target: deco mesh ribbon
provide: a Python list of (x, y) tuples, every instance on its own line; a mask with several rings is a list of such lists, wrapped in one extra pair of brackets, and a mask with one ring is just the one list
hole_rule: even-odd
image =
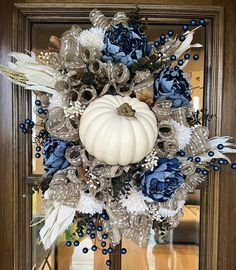
[[(76, 24), (59, 38), (54, 36), (50, 38), (50, 51), (45, 58), (13, 52), (9, 56), (9, 68), (0, 66), (0, 72), (13, 82), (35, 92), (37, 96), (34, 111), (40, 118), (42, 129), (35, 139), (37, 146), (36, 151), (43, 151), (45, 172), (41, 182), (45, 203), (45, 224), (40, 233), (43, 245), (47, 250), (61, 233), (73, 222), (79, 235), (91, 224), (95, 239), (104, 240), (104, 232), (111, 246), (119, 244), (123, 237), (132, 240), (141, 246), (147, 246), (152, 226), (156, 231), (161, 226), (166, 231), (178, 225), (188, 193), (194, 191), (198, 184), (206, 180), (208, 172), (211, 168), (219, 169), (215, 162), (219, 158), (219, 165), (231, 162), (224, 153), (235, 153), (234, 145), (229, 142), (230, 137), (216, 137), (209, 139), (209, 130), (194, 119), (195, 114), (191, 100), (191, 86), (183, 69), (190, 59), (189, 50), (202, 45), (192, 43), (195, 31), (206, 24), (204, 20), (200, 21), (200, 25), (183, 33), (178, 37), (171, 31), (154, 41), (150, 41), (143, 31), (139, 20), (122, 12), (116, 13), (113, 18), (107, 18), (100, 10), (92, 10), (89, 16), (92, 24), (91, 28), (83, 30)], [(26, 125), (21, 123), (20, 127), (24, 134), (35, 125), (28, 119)]]

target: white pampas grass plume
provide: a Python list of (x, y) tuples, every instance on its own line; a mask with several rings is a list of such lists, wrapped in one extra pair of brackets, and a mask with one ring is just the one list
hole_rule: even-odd
[(8, 68), (1, 66), (0, 68), (0, 72), (10, 80), (17, 84), (26, 88), (30, 90), (36, 90), (46, 92), (52, 94), (56, 92), (54, 88), (56, 81), (56, 71), (50, 67), (42, 64), (36, 61), (35, 57), (22, 53), (15, 52), (11, 52), (8, 56), (9, 57)]
[(171, 124), (174, 126), (175, 130), (175, 138), (176, 138), (179, 145), (179, 150), (184, 149), (185, 146), (190, 143), (191, 137), (191, 132), (192, 134), (191, 128), (184, 126), (173, 120), (170, 120)]
[(102, 203), (97, 200), (90, 194), (88, 194), (83, 191), (81, 191), (80, 194), (80, 199), (79, 203), (77, 207), (77, 211), (82, 213), (89, 214), (102, 213), (104, 207), (103, 203)]
[(92, 47), (100, 51), (102, 50), (104, 46), (104, 41), (103, 43), (104, 37), (104, 33), (105, 33), (103, 29), (98, 27), (92, 27), (91, 29), (85, 30), (81, 32), (78, 38), (78, 41), (82, 46), (87, 47)]
[(133, 188), (130, 190), (130, 194), (126, 199), (125, 195), (122, 196), (120, 200), (122, 207), (126, 207), (127, 211), (130, 213), (142, 213), (148, 210), (148, 207), (144, 201), (143, 196)]

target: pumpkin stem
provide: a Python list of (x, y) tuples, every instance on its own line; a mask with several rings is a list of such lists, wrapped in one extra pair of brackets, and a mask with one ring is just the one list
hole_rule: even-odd
[(135, 113), (135, 109), (134, 111), (131, 106), (126, 102), (124, 103), (117, 108), (117, 110), (118, 114), (123, 116), (130, 117), (134, 117)]

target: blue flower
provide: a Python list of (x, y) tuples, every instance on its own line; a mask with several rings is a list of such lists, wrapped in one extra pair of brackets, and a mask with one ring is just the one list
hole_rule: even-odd
[(171, 100), (172, 102), (172, 107), (176, 108), (180, 107), (187, 106), (191, 100), (190, 86), (183, 74), (183, 70), (175, 68), (167, 67), (160, 72), (156, 80), (155, 81), (155, 99), (160, 99)]
[(121, 24), (117, 25), (113, 25), (111, 30), (110, 30), (105, 33), (104, 44), (104, 48), (103, 53), (102, 60), (106, 62), (110, 60), (117, 63), (122, 63), (128, 66), (137, 61), (141, 59), (142, 57), (150, 52), (150, 47), (147, 43), (147, 38), (139, 29), (139, 28), (133, 25), (128, 26), (124, 26)]
[(64, 141), (59, 140), (53, 137), (48, 137), (46, 141), (43, 142), (43, 163), (48, 174), (53, 174), (58, 171), (58, 170), (67, 168), (70, 164), (69, 163), (65, 157), (65, 152), (67, 148), (69, 145), (69, 143)]
[(158, 162), (157, 167), (152, 171), (146, 171), (141, 177), (142, 192), (145, 196), (149, 197), (155, 201), (160, 202), (164, 202), (170, 200), (178, 187), (184, 182), (185, 176), (181, 172), (179, 168), (181, 164), (177, 158), (167, 159), (169, 158), (161, 158)]

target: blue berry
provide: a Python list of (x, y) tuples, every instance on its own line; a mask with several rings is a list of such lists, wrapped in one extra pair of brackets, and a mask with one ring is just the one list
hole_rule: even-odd
[(186, 60), (190, 59), (190, 53), (189, 55), (188, 53), (184, 55), (184, 57)]
[(228, 162), (225, 158), (224, 161), (224, 165), (228, 164)]
[(41, 154), (40, 153), (36, 153), (35, 156), (36, 158), (40, 158), (41, 156)]
[(199, 21), (200, 25), (203, 25), (201, 26), (205, 25), (206, 21), (205, 23), (205, 19), (200, 19)]
[(83, 237), (84, 235), (85, 234), (81, 231), (79, 231), (78, 234), (79, 237)]
[(29, 126), (32, 127), (36, 124), (32, 121), (30, 121)]
[(92, 239), (96, 239), (94, 238), (96, 237), (94, 233), (92, 234), (90, 234), (90, 238)]
[(103, 249), (102, 252), (103, 255), (106, 255), (107, 254), (107, 250), (105, 249)]
[(24, 123), (20, 123), (19, 126), (20, 129), (24, 129), (25, 128), (25, 124)]
[(40, 152), (41, 151), (41, 147), (39, 146), (37, 146), (36, 149), (37, 152)]
[(199, 58), (199, 55), (198, 54), (194, 54), (193, 57), (193, 58), (196, 62)]
[(29, 119), (25, 119), (25, 123), (28, 124), (32, 121)]
[(27, 129), (25, 128), (23, 128), (22, 131), (22, 133), (26, 134), (27, 133)]
[(209, 151), (208, 154), (208, 156), (213, 157), (214, 156), (214, 152), (213, 151)]
[(43, 114), (44, 113), (44, 109), (42, 108), (40, 108), (36, 111), (40, 114)]
[(154, 42), (154, 45), (156, 48), (160, 46), (160, 42), (158, 40)]
[(94, 222), (93, 221), (89, 221), (88, 224), (89, 226), (93, 226), (94, 224)]
[(208, 170), (204, 169), (202, 171), (203, 176), (204, 175), (208, 175)]
[(214, 171), (219, 171), (219, 166), (218, 165), (214, 165), (213, 168)]
[(103, 230), (102, 226), (98, 226), (97, 229), (98, 231), (102, 231)]
[(188, 157), (188, 159), (187, 160), (191, 162), (193, 161), (193, 157)]
[(185, 36), (184, 35), (180, 35), (179, 38), (179, 39), (182, 43), (185, 39)]
[(88, 247), (87, 249), (86, 247), (82, 249), (82, 252), (86, 254), (87, 252), (88, 254)]
[(96, 251), (97, 249), (97, 247), (98, 246), (94, 245), (91, 247), (92, 251)]
[(189, 26), (185, 24), (185, 25), (182, 26), (182, 28), (185, 32), (186, 31), (189, 29)]
[(232, 163), (231, 166), (232, 169), (236, 169), (236, 163)]
[(39, 100), (35, 100), (35, 105), (40, 106), (41, 105), (41, 101)]
[(111, 260), (107, 260), (106, 263), (107, 266), (111, 266), (112, 262)]
[(160, 37), (161, 42), (162, 41), (165, 41), (166, 37), (163, 33)]
[(218, 162), (219, 165), (223, 165), (224, 164), (224, 160), (223, 159), (219, 159)]
[(91, 234), (92, 230), (91, 229), (87, 229), (86, 232), (87, 234)]
[(79, 246), (80, 242), (76, 240), (75, 242), (74, 240), (74, 246), (77, 246), (75, 247)]
[(175, 66), (174, 69), (176, 71), (178, 71), (180, 68), (177, 66)]
[(185, 152), (181, 150), (180, 152), (179, 150), (179, 156), (184, 157), (185, 156)]
[(48, 113), (48, 109), (44, 109), (43, 113), (46, 114)]
[(176, 60), (176, 56), (175, 55), (171, 55), (170, 59), (172, 60), (170, 61), (175, 61)]
[(122, 253), (120, 254), (126, 254), (127, 252), (126, 248), (121, 248), (120, 252)]
[(71, 241), (66, 241), (66, 246), (69, 247), (72, 245)]
[(101, 213), (103, 214), (101, 215), (104, 220), (106, 216), (106, 214), (105, 213)]
[(108, 235), (107, 234), (103, 234), (102, 237), (103, 239), (107, 239), (108, 237)]
[(195, 162), (199, 163), (200, 161), (201, 163), (201, 158), (200, 157), (196, 157), (195, 160)]
[(218, 144), (217, 147), (220, 151), (221, 150), (224, 148), (224, 145), (222, 144)]
[(214, 161), (212, 161), (208, 164), (211, 166), (214, 166)]
[(168, 31), (168, 35), (169, 37), (173, 36), (174, 32), (171, 30)]
[(92, 227), (91, 225), (91, 229), (94, 230), (97, 228), (93, 225)]
[(184, 62), (183, 60), (179, 60), (178, 63), (179, 66), (181, 66), (185, 63)]
[(106, 242), (104, 240), (102, 243), (101, 241), (101, 246), (104, 247), (106, 246)]
[(197, 25), (196, 24), (196, 20), (191, 20), (190, 24), (193, 26)]
[(113, 248), (109, 247), (108, 250), (108, 251), (110, 254), (114, 251)]
[(202, 170), (200, 168), (196, 168), (196, 173), (201, 173)]

